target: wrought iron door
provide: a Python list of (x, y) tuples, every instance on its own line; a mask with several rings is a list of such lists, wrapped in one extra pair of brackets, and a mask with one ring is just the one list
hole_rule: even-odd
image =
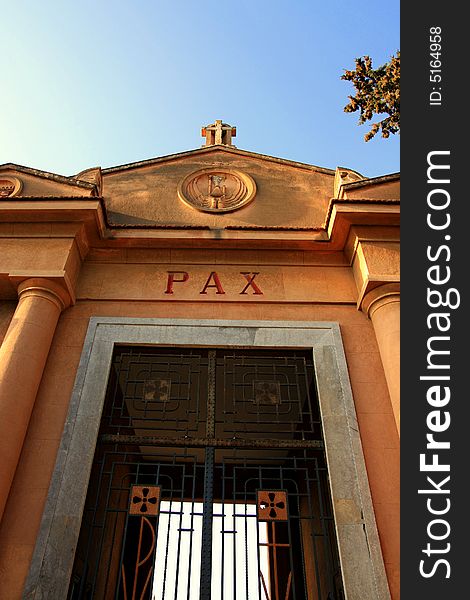
[(251, 349), (184, 349), (123, 347), (115, 351), (69, 592), (69, 599), (176, 600), (339, 600), (343, 598), (326, 469), (311, 353), (300, 351), (278, 351)]

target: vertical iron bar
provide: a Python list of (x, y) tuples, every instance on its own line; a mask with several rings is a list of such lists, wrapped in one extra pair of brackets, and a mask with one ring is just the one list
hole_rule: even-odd
[(279, 589), (278, 572), (277, 549), (277, 542), (276, 535), (275, 520), (270, 522), (272, 537), (273, 563), (274, 569), (274, 580), (275, 600), (279, 600)]
[[(260, 540), (260, 523), (258, 520), (258, 507), (256, 503), (255, 516), (256, 514), (256, 529), (257, 551), (257, 565), (258, 587), (258, 596), (259, 600), (262, 598), (261, 591), (261, 563)], [(262, 479), (262, 470), (261, 466), (258, 466), (258, 472), (259, 488), (263, 488)], [(245, 491), (246, 489), (246, 481), (245, 483)]]
[[(179, 497), (180, 506), (179, 518), (178, 531), (178, 542), (177, 546), (176, 567), (175, 585), (174, 594), (175, 600), (178, 596), (179, 575), (180, 567), (181, 546), (182, 530), (183, 523), (184, 505), (184, 494), (185, 476), (186, 466), (184, 463), (182, 466), (180, 498)], [(189, 567), (189, 574), (191, 570)]]
[(163, 572), (162, 593), (161, 599), (164, 600), (166, 591), (167, 581), (167, 572), (169, 556), (169, 545), (171, 530), (171, 525), (173, 504), (174, 498), (173, 499), (174, 490), (173, 479), (171, 479), (171, 487), (168, 487), (169, 499), (168, 518), (168, 522), (166, 534), (165, 556)]
[(187, 596), (187, 600), (190, 600), (191, 587), (193, 575), (193, 541), (195, 509), (195, 493), (197, 474), (197, 461), (194, 461), (193, 466), (192, 486), (191, 493), (191, 508), (190, 531), (189, 554), (189, 570), (188, 577)]
[(221, 600), (224, 600), (224, 588), (225, 556), (225, 483), (226, 479), (225, 466), (225, 459), (222, 462), (222, 471), (221, 475), (222, 487), (221, 501), (222, 507), (222, 521), (221, 544), (221, 566), (220, 589), (220, 594)]
[(204, 499), (203, 510), (202, 537), (201, 560), (200, 593), (200, 600), (211, 600), (211, 595), (212, 554), (212, 532), (213, 510), (213, 475), (215, 451), (214, 447), (207, 447), (205, 451)]
[(248, 552), (248, 506), (247, 502), (248, 500), (246, 494), (246, 488), (243, 497), (243, 501), (245, 514), (244, 515), (245, 540), (245, 591), (247, 600), (248, 600), (249, 596), (249, 564), (248, 559), (249, 561)]
[[(212, 545), (213, 511), (214, 491), (213, 487), (214, 479), (214, 471), (215, 447), (206, 447), (205, 454), (204, 488), (201, 556), (200, 600), (211, 600), (212, 556)], [(207, 410), (206, 437), (214, 439), (215, 435), (215, 412), (216, 390), (216, 350), (208, 350), (208, 387)]]
[(208, 350), (208, 388), (207, 411), (207, 415), (206, 434), (208, 438), (215, 438), (215, 412), (216, 390), (216, 350)]
[(236, 599), (237, 597), (237, 560), (236, 533), (236, 477), (237, 467), (234, 465), (232, 472), (232, 529), (233, 533), (232, 536), (233, 560), (232, 564), (233, 568), (233, 598)]

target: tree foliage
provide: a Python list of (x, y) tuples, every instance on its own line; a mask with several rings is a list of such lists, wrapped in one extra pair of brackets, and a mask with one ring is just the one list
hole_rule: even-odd
[(344, 112), (353, 112), (360, 111), (359, 124), (363, 124), (371, 120), (376, 115), (389, 115), (385, 118), (372, 124), (371, 128), (364, 137), (366, 142), (373, 138), (381, 130), (382, 138), (387, 138), (392, 134), (400, 133), (400, 51), (397, 51), (396, 55), (392, 56), (390, 61), (373, 70), (371, 57), (367, 56), (355, 59), (356, 69), (352, 71), (346, 69), (341, 79), (352, 82), (356, 90), (356, 96), (349, 96), (350, 101), (344, 108)]

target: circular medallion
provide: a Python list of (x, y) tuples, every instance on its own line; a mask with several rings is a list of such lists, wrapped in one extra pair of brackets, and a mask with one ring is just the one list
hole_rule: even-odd
[(22, 182), (18, 178), (9, 176), (7, 177), (0, 175), (0, 199), (5, 198), (11, 197), (17, 195), (21, 191), (22, 187)]
[(178, 187), (178, 194), (181, 200), (193, 208), (201, 211), (217, 213), (233, 211), (243, 207), (253, 200), (256, 193), (256, 185), (253, 179), (245, 173), (235, 170), (223, 168), (209, 168), (196, 171), (185, 177)]

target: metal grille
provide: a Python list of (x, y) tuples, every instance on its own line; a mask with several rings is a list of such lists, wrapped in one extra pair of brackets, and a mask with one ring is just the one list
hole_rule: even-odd
[(336, 545), (311, 354), (301, 351), (121, 348), (115, 352), (69, 593), (69, 599), (178, 600), (341, 600), (343, 596)]

